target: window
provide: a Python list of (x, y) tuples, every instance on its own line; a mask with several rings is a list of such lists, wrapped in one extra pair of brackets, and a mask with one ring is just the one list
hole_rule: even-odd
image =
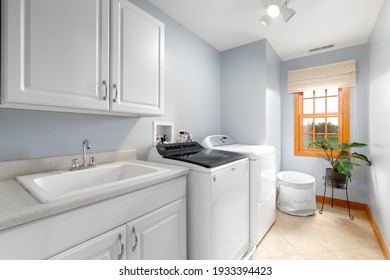
[(331, 143), (337, 145), (343, 142), (349, 142), (349, 88), (330, 88), (326, 89), (307, 91), (301, 93), (295, 94), (294, 107), (294, 120), (295, 124), (294, 129), (294, 151), (295, 155), (306, 156), (319, 156), (324, 154), (324, 152), (310, 144), (313, 141), (324, 139)]

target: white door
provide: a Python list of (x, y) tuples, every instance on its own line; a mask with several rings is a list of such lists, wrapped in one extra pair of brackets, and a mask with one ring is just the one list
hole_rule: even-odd
[(141, 260), (171, 260), (186, 259), (186, 206), (185, 199), (181, 199), (143, 216), (127, 224), (127, 258)]
[(249, 164), (247, 160), (240, 163), (231, 165), (221, 170), (212, 173), (210, 186), (211, 184), (211, 237), (212, 259), (228, 260), (229, 259), (239, 259), (245, 254), (249, 247)]
[(127, 227), (123, 226), (112, 230), (74, 247), (63, 252), (49, 259), (58, 260), (60, 259), (65, 260), (122, 260), (126, 259), (126, 236), (125, 232), (126, 228)]
[(164, 95), (163, 74), (164, 38), (164, 24), (135, 6), (127, 0), (112, 0), (112, 48), (111, 81), (111, 92), (112, 110), (118, 112), (128, 112), (142, 114), (163, 114)]
[(4, 47), (5, 79), (4, 91), (2, 102), (18, 104), (29, 104), (50, 107), (63, 107), (108, 110), (109, 102), (104, 100), (106, 92), (103, 81), (109, 82), (109, 0), (36, 0), (32, 1), (18, 0), (6, 0), (3, 6), (6, 19)]

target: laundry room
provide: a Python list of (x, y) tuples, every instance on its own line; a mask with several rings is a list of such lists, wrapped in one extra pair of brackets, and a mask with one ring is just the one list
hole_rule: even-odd
[[(390, 87), (390, 2), (382, 0), (317, 0), (238, 0), (69, 0), (1, 0), (0, 191), (0, 260), (60, 259), (181, 260), (229, 260), (244, 261), (307, 260), (390, 260), (390, 175), (386, 158), (390, 153), (387, 143), (390, 99), (387, 94)], [(333, 185), (326, 172), (342, 169), (342, 185)]]

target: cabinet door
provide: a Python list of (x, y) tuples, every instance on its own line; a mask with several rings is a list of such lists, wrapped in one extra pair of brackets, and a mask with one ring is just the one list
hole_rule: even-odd
[(127, 224), (127, 258), (141, 260), (169, 260), (186, 259), (186, 220), (185, 199), (181, 199), (143, 216)]
[(126, 259), (126, 253), (125, 246), (126, 242), (125, 226), (120, 227), (103, 234), (83, 243), (63, 252), (49, 259), (86, 260), (121, 260)]
[(32, 105), (31, 109), (38, 107), (39, 109), (60, 107), (108, 110), (109, 106), (108, 100), (103, 100), (106, 92), (103, 80), (108, 82), (109, 74), (109, 0), (36, 0), (32, 1), (20, 0), (5, 0), (3, 5), (4, 27), (4, 49), (2, 54), (4, 63), (4, 90), (1, 102), (11, 104), (16, 107)]
[(164, 25), (159, 21), (135, 6), (127, 0), (113, 0), (112, 15), (112, 50), (111, 73), (112, 86), (111, 91), (112, 110), (118, 112), (127, 112), (150, 115), (156, 115), (163, 114), (164, 93), (163, 76), (164, 34)]

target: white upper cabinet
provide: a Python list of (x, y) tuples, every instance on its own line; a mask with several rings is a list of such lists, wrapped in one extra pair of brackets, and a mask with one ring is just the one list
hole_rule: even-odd
[(156, 115), (163, 114), (163, 61), (164, 25), (126, 0), (35, 0), (31, 1), (21, 0), (7, 0), (2, 2), (3, 25), (2, 30), (2, 87), (1, 106), (11, 108), (66, 111), (77, 112), (134, 115)]
[(109, 29), (108, 1), (102, 0), (35, 0), (31, 1), (17, 0), (6, 1), (6, 30), (4, 43), (5, 61), (5, 78), (2, 102), (31, 105), (64, 107), (88, 109), (109, 110), (109, 103), (103, 101), (105, 91), (102, 81), (110, 79), (108, 69), (109, 61)]
[(120, 112), (135, 111), (145, 114), (156, 113), (162, 114), (164, 101), (163, 94), (163, 65), (164, 43), (164, 28), (163, 24), (148, 14), (138, 8), (126, 0), (113, 0), (112, 15), (112, 51), (111, 80), (113, 85), (112, 92), (112, 110)]

